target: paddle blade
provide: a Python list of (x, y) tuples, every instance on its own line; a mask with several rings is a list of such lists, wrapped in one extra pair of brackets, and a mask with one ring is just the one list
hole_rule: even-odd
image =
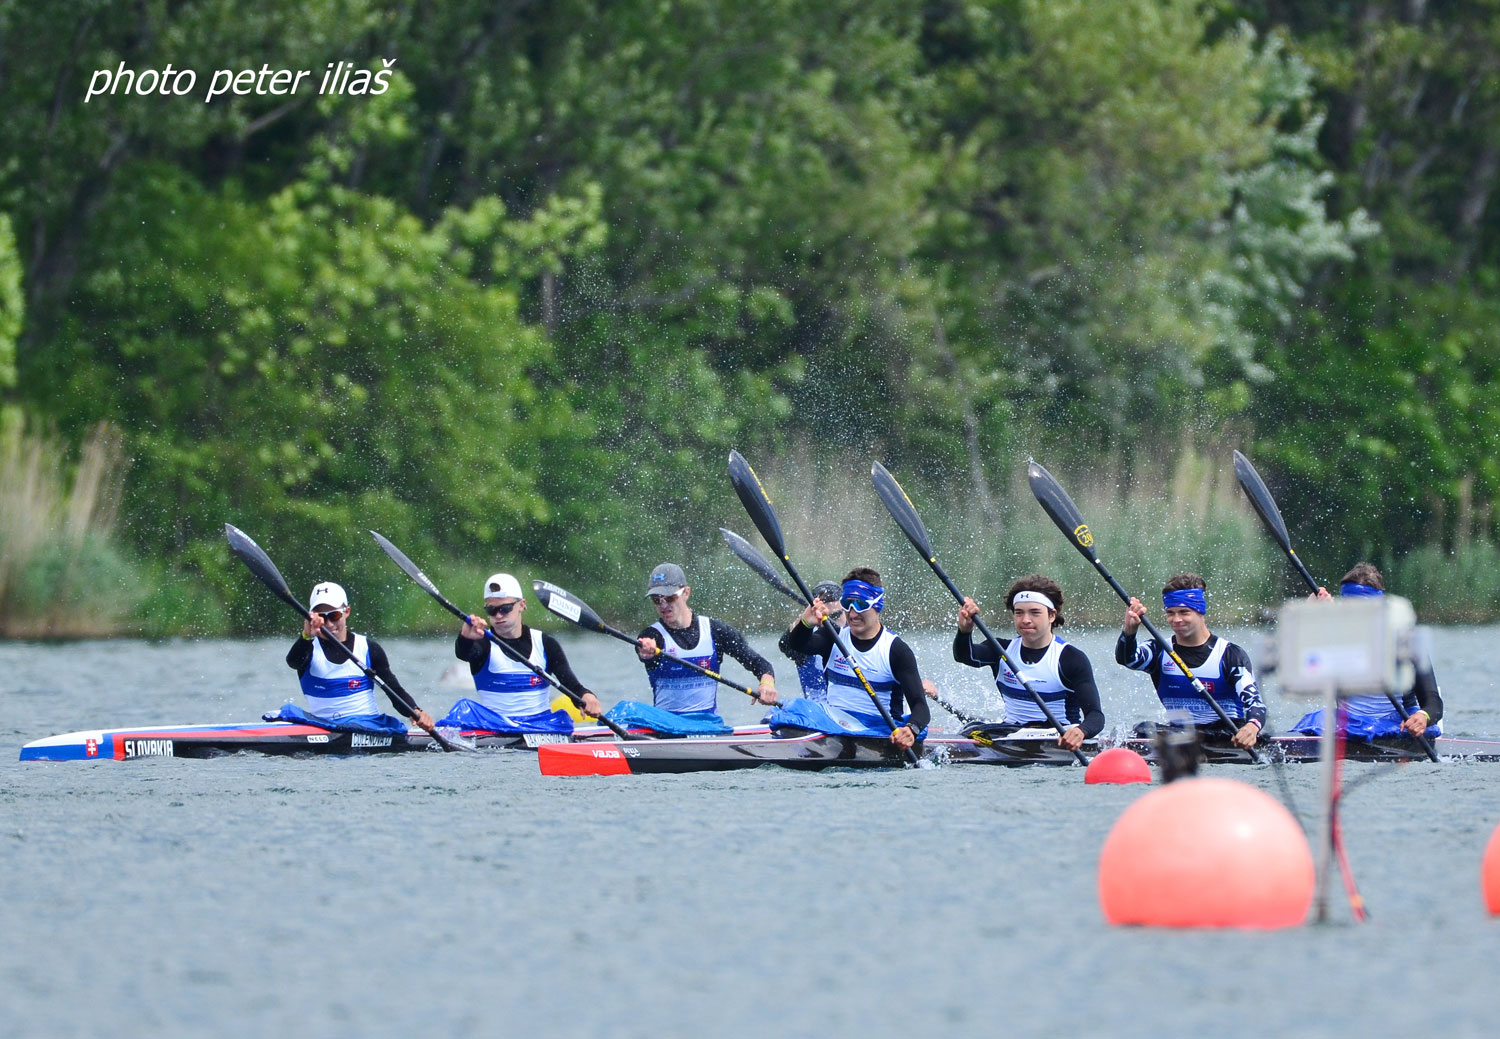
[(747, 541), (737, 534), (725, 528), (720, 528), (720, 532), (731, 551), (735, 554), (777, 591), (802, 605), (806, 605), (806, 601), (780, 578), (771, 563), (767, 560)]
[(225, 534), (232, 552), (243, 561), (253, 574), (276, 595), (306, 616), (308, 611), (292, 594), (283, 576), (265, 552), (245, 533), (231, 524), (225, 523)]
[(1291, 547), (1288, 530), (1277, 505), (1269, 490), (1250, 460), (1236, 449), (1233, 453), (1235, 473), (1240, 484), (1260, 518), (1284, 551), (1290, 551)]
[(441, 594), (435, 585), (416, 564), (391, 542), (378, 532), (371, 530), (371, 535), (386, 555), (416, 583), (435, 598), (442, 599)]
[(602, 634), (615, 634), (615, 630), (603, 622), (596, 612), (583, 601), (562, 588), (542, 580), (534, 580), (533, 590), (546, 609), (581, 627)]
[(879, 461), (872, 463), (871, 478), (877, 493), (893, 518), (926, 561), (933, 562), (935, 558), (928, 533), (914, 506), (897, 481)]
[(1092, 562), (1097, 560), (1092, 533), (1077, 507), (1059, 483), (1044, 467), (1032, 460), (1028, 464), (1028, 479), (1034, 495), (1046, 513), (1081, 553)]
[(728, 461), (729, 475), (735, 490), (755, 526), (771, 548), (779, 556), (785, 558), (786, 553), (784, 537), (769, 498), (762, 485), (747, 461), (735, 450), (731, 450)]

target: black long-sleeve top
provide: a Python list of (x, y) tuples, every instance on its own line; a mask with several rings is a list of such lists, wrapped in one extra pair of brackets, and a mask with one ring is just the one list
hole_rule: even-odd
[[(1066, 688), (1065, 703), (1066, 720), (1080, 726), (1089, 739), (1101, 732), (1106, 722), (1091, 664), (1086, 654), (1073, 644), (1064, 644), (1058, 659), (1059, 677)], [(975, 642), (971, 633), (958, 631), (953, 644), (953, 659), (969, 667), (989, 667), (998, 682), (1000, 657), (996, 647), (987, 640)], [(1020, 662), (1024, 665), (1036, 664), (1045, 656), (1051, 645), (1033, 649), (1023, 645), (1019, 648)]]
[[(910, 724), (915, 732), (924, 728), (930, 723), (930, 711), (914, 652), (900, 637), (896, 635), (891, 644), (889, 654), (891, 670), (900, 688), (892, 692), (888, 707), (894, 717), (901, 717), (903, 696), (910, 710)], [(826, 663), (835, 643), (822, 627), (812, 628), (800, 623), (791, 632), (787, 641), (789, 648), (798, 653), (819, 657)], [(856, 639), (847, 628), (843, 630), (855, 650), (861, 653), (869, 651), (880, 638), (880, 633), (870, 639)]]
[[(750, 647), (742, 633), (732, 626), (718, 619), (708, 618), (709, 627), (715, 646), (720, 652), (733, 658), (758, 678), (767, 674), (774, 676), (774, 671), (770, 662)], [(666, 628), (672, 638), (683, 651), (691, 651), (697, 647), (699, 639), (698, 615), (692, 614), (686, 628)], [(665, 648), (661, 634), (653, 625), (641, 631), (640, 637), (651, 638), (659, 648)], [(643, 662), (648, 674), (661, 665), (665, 657), (659, 655)]]
[[(562, 647), (552, 635), (543, 632), (541, 641), (546, 661), (546, 668), (564, 688), (579, 696), (592, 692), (583, 685), (572, 670)], [(455, 656), (469, 664), (471, 675), (477, 675), (487, 667), (492, 643), (486, 638), (470, 639), (458, 634), (455, 643)], [(514, 651), (520, 659), (529, 659), (532, 651), (531, 629), (523, 624), (520, 634), (514, 639), (500, 639)]]
[[(398, 712), (408, 718), (415, 718), (415, 701), (403, 687), (392, 671), (385, 651), (375, 640), (366, 636), (372, 672), (389, 688), (388, 696)], [(306, 674), (311, 662), (313, 641), (299, 636), (286, 654), (286, 663), (297, 672), (299, 678)], [(322, 638), (324, 652), (331, 663), (340, 664), (351, 658), (356, 633), (349, 631), (343, 643), (337, 643), (330, 637)]]

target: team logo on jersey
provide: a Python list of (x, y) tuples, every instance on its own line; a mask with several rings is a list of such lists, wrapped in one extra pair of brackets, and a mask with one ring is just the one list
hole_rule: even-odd
[(357, 690), (360, 685), (360, 679), (352, 678), (347, 681), (347, 688), (351, 690)]
[(1093, 546), (1094, 540), (1090, 530), (1087, 524), (1080, 524), (1073, 531), (1076, 540), (1079, 545), (1086, 548)]

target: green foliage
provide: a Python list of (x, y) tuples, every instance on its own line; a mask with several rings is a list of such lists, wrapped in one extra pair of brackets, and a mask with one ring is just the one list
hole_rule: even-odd
[(24, 300), (22, 288), (22, 267), (17, 253), (11, 222), (6, 214), (0, 212), (0, 390), (14, 387), (16, 380), (15, 355), (16, 342), (21, 329), (24, 310)]

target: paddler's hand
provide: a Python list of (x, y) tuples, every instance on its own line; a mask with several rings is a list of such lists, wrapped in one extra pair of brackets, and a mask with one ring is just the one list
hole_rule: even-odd
[(470, 640), (481, 640), (485, 638), (485, 633), (488, 629), (487, 621), (475, 615), (468, 615), (461, 630), (461, 636)]
[(929, 679), (922, 679), (922, 687), (927, 697), (933, 699), (937, 699), (938, 695), (938, 690), (935, 682)]
[(975, 620), (978, 616), (980, 611), (975, 601), (966, 595), (958, 613), (957, 624), (959, 633), (968, 634), (974, 630)]
[(910, 749), (916, 743), (916, 735), (910, 725), (903, 725), (893, 730), (890, 738), (892, 742), (903, 749)]
[(603, 712), (602, 705), (594, 693), (585, 691), (582, 695), (582, 711), (590, 717), (597, 718), (602, 716)]
[(810, 604), (805, 608), (800, 617), (800, 622), (809, 627), (816, 627), (828, 618), (828, 607), (821, 600), (814, 598)]
[(304, 639), (316, 639), (326, 626), (326, 623), (321, 615), (315, 612), (311, 612), (308, 619), (304, 621), (303, 632)]
[(1424, 734), (1428, 726), (1428, 713), (1424, 710), (1418, 710), (1410, 715), (1402, 724), (1401, 728), (1410, 735), (1419, 737)]
[(774, 684), (774, 678), (767, 676), (763, 676), (757, 689), (757, 700), (763, 704), (770, 705), (776, 705), (778, 701), (777, 691)]
[(1232, 744), (1243, 749), (1251, 749), (1256, 745), (1260, 731), (1260, 726), (1253, 720), (1243, 725), (1232, 738)]
[(428, 733), (432, 733), (435, 729), (435, 724), (430, 714), (423, 709), (418, 708), (413, 717), (413, 720), (417, 726)]
[(1077, 751), (1082, 745), (1085, 738), (1084, 732), (1080, 726), (1071, 726), (1059, 738), (1059, 746), (1071, 751)]
[(1146, 606), (1136, 597), (1131, 597), (1122, 626), (1124, 633), (1128, 636), (1133, 636), (1139, 628), (1147, 610)]
[(644, 661), (648, 661), (654, 658), (659, 652), (659, 648), (655, 640), (647, 636), (642, 636), (637, 641), (637, 651), (638, 657)]

